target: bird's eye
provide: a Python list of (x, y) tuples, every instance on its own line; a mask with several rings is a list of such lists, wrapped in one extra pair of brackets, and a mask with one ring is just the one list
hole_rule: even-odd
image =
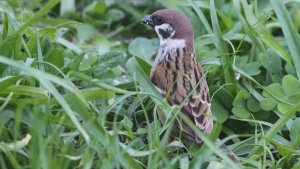
[(162, 18), (157, 18), (157, 22), (160, 23), (162, 23), (163, 22)]
[(162, 18), (158, 17), (155, 17), (153, 18), (155, 25), (161, 25), (163, 22)]

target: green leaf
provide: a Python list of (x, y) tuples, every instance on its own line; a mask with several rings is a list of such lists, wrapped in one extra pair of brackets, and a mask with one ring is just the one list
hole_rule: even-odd
[(4, 125), (13, 118), (15, 117), (15, 112), (14, 112), (10, 110), (3, 110), (1, 111), (0, 112), (0, 127), (2, 128), (6, 127)]
[(144, 60), (138, 57), (136, 57), (136, 60), (139, 64), (143, 70), (147, 75), (149, 75), (150, 78), (151, 65), (150, 65)]
[(40, 30), (39, 30), (38, 34), (39, 32), (40, 37), (45, 36), (52, 40), (54, 40), (57, 32), (56, 29), (57, 28), (50, 27), (48, 28), (44, 28)]
[(92, 69), (92, 65), (97, 61), (97, 57), (93, 55), (90, 55), (86, 54), (85, 56), (84, 54), (83, 60), (80, 62), (79, 67), (79, 71), (86, 71), (90, 69), (91, 67)]
[[(272, 83), (272, 84), (266, 87), (265, 88), (263, 94), (263, 96), (268, 96), (269, 98), (271, 93), (272, 95), (272, 96), (281, 99), (279, 98), (284, 98), (285, 96), (284, 90), (283, 90), (282, 86), (278, 83)], [(268, 93), (266, 92), (267, 90), (268, 92)]]
[(131, 55), (141, 57), (149, 63), (151, 63), (151, 57), (155, 55), (157, 52), (159, 46), (158, 44), (158, 40), (156, 39), (148, 39), (139, 37), (135, 39), (130, 43), (128, 48), (129, 52)]
[(251, 113), (249, 112), (244, 104), (244, 103), (241, 102), (241, 103), (236, 104), (232, 110), (233, 114), (237, 117), (242, 118), (242, 119), (249, 118)]
[(287, 97), (295, 95), (300, 94), (300, 85), (299, 81), (293, 76), (291, 75), (287, 75), (283, 77), (282, 82), (282, 86), (285, 93)]
[(300, 161), (299, 158), (297, 162), (292, 168), (292, 169), (296, 169), (300, 168)]
[(283, 114), (286, 114), (291, 108), (291, 106), (283, 103), (279, 103), (277, 106), (277, 108), (279, 111), (280, 112)]
[(91, 67), (91, 65), (87, 63), (83, 62), (81, 62), (79, 66), (79, 71), (86, 71), (90, 69)]
[(260, 103), (260, 107), (265, 111), (269, 111), (273, 110), (277, 105), (278, 103), (279, 102), (272, 98), (264, 98)]
[(243, 90), (239, 91), (235, 98), (233, 102), (233, 105), (236, 105), (245, 100), (248, 98), (248, 92), (246, 90)]
[(98, 50), (98, 51), (100, 54), (104, 54), (110, 51), (111, 44), (107, 38), (106, 36), (99, 34), (98, 33), (95, 37), (94, 35), (93, 42)]
[(257, 112), (261, 110), (260, 106), (258, 106), (259, 104), (259, 102), (252, 96), (251, 95), (247, 101), (247, 108), (252, 112)]
[(299, 146), (300, 142), (300, 118), (296, 118), (293, 122), (291, 126), (290, 132), (290, 136), (292, 144), (292, 147), (295, 148)]
[(105, 2), (101, 1), (97, 2), (98, 1), (94, 1), (88, 5), (84, 10), (84, 12), (89, 14), (92, 15), (100, 15), (104, 13), (106, 9), (106, 5)]
[(279, 74), (281, 70), (281, 61), (280, 57), (273, 52), (269, 50), (268, 50), (265, 52), (261, 53), (261, 54), (259, 58), (262, 65), (264, 67), (268, 70), (273, 73)]
[(296, 76), (296, 71), (293, 65), (289, 63), (286, 63), (285, 66), (284, 66), (287, 73), (288, 74), (290, 74)]
[(298, 104), (300, 101), (300, 94), (299, 93), (294, 95), (293, 95), (289, 97), (288, 97), (287, 101), (291, 103), (292, 104)]
[(245, 64), (240, 67), (243, 71), (245, 71), (248, 75), (252, 76), (257, 75), (261, 73), (260, 69), (259, 69), (261, 65), (259, 62), (250, 62), (252, 63)]
[(136, 134), (142, 135), (140, 134), (145, 134), (149, 131), (145, 128), (138, 128), (136, 132), (138, 133)]
[(21, 78), (17, 76), (6, 76), (0, 79), (0, 91), (1, 91), (10, 86), (10, 85), (14, 85), (17, 81), (18, 80)]
[(57, 48), (52, 50), (51, 50), (47, 57), (44, 58), (44, 62), (45, 61), (49, 62), (53, 64), (59, 68), (62, 68), (64, 65), (64, 51), (61, 49)]
[(246, 90), (242, 90), (238, 92), (233, 102), (233, 106), (234, 106), (232, 110), (233, 114), (237, 117), (242, 118), (249, 118), (251, 113), (247, 110), (245, 101), (248, 97), (248, 92)]
[(84, 24), (80, 24), (77, 28), (76, 26), (77, 34), (77, 38), (78, 38), (80, 43), (82, 43), (94, 37), (95, 33), (95, 28), (91, 25), (86, 23)]
[(103, 55), (98, 56), (97, 63), (95, 66), (95, 73), (96, 75), (100, 75), (104, 73), (110, 69), (123, 64), (125, 63), (126, 56), (125, 52), (121, 51), (113, 51), (113, 50), (108, 52)]
[(212, 104), (211, 108), (213, 113), (213, 116), (215, 116), (217, 121), (220, 123), (224, 123), (228, 118), (229, 116), (229, 112), (215, 99), (212, 100)]
[(186, 156), (184, 156), (184, 157), (180, 159), (180, 169), (189, 169), (189, 165), (190, 161), (188, 157)]
[(124, 12), (118, 9), (111, 9), (107, 12), (107, 16), (105, 17), (107, 17), (109, 21), (114, 22), (118, 21), (124, 18), (125, 16)]

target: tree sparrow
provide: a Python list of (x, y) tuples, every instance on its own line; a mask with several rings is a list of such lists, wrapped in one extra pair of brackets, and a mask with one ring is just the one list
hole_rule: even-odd
[[(187, 116), (201, 131), (207, 135), (209, 135), (213, 128), (213, 122), (211, 108), (209, 89), (202, 69), (195, 55), (194, 42), (194, 37), (193, 28), (189, 20), (179, 12), (171, 9), (163, 9), (155, 12), (149, 16), (145, 16), (141, 21), (141, 23), (146, 24), (155, 29), (160, 41), (160, 47), (151, 69), (150, 79), (162, 96), (166, 98), (170, 105), (183, 105), (180, 112)], [(192, 128), (187, 124), (183, 122), (177, 122), (177, 124), (173, 127), (172, 134), (181, 134), (184, 140), (191, 141), (201, 145), (203, 143)], [(220, 147), (228, 151), (228, 155), (239, 164), (239, 160), (236, 155), (224, 144)], [(162, 115), (159, 115), (162, 122), (164, 123), (165, 119)], [(179, 132), (182, 128), (182, 133)], [(220, 141), (218, 138), (217, 142)]]
[[(200, 64), (199, 64), (195, 55), (194, 42), (194, 35), (192, 26), (189, 20), (183, 15), (177, 11), (169, 9), (163, 9), (155, 12), (149, 16), (145, 16), (141, 21), (141, 23), (146, 24), (155, 29), (160, 41), (160, 48), (152, 66), (150, 77), (152, 82), (158, 90), (162, 96), (166, 98), (170, 105), (182, 105), (181, 113), (185, 114), (200, 130), (206, 134), (210, 134), (212, 130), (213, 126), (209, 89)], [(202, 142), (195, 132), (190, 126), (183, 122), (181, 122), (182, 134), (183, 138), (201, 144)], [(178, 123), (173, 130), (179, 130)]]

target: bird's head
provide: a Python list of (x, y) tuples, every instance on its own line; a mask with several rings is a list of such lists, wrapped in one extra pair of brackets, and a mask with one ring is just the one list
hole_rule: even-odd
[(155, 29), (155, 30), (158, 35), (161, 42), (170, 39), (183, 39), (188, 42), (193, 42), (194, 35), (192, 26), (190, 22), (187, 18), (186, 16), (175, 10), (169, 9), (163, 9), (157, 11), (150, 15), (145, 16), (141, 19), (141, 23), (146, 24), (150, 26)]

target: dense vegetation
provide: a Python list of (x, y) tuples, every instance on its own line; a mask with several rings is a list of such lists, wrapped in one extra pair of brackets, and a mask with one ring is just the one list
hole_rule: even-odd
[[(299, 168), (300, 122), (299, 114), (300, 106), (300, 0), (217, 0), (205, 1), (183, 0), (97, 0), (5, 0), (0, 2), (0, 169), (17, 168), (150, 168), (242, 168)], [(149, 81), (149, 72), (159, 44), (154, 31), (138, 22), (143, 16), (161, 8), (171, 8), (179, 10), (189, 17), (194, 26), (196, 54), (206, 73), (211, 94), (215, 125), (211, 139), (196, 131), (206, 144), (200, 148), (195, 145), (183, 148), (167, 146), (170, 129), (177, 114), (176, 107), (169, 107), (165, 100), (159, 96)], [(230, 160), (213, 142), (218, 136), (239, 158), (241, 163), (237, 164)], [(159, 107), (170, 118), (164, 126), (159, 122), (156, 111)]]

